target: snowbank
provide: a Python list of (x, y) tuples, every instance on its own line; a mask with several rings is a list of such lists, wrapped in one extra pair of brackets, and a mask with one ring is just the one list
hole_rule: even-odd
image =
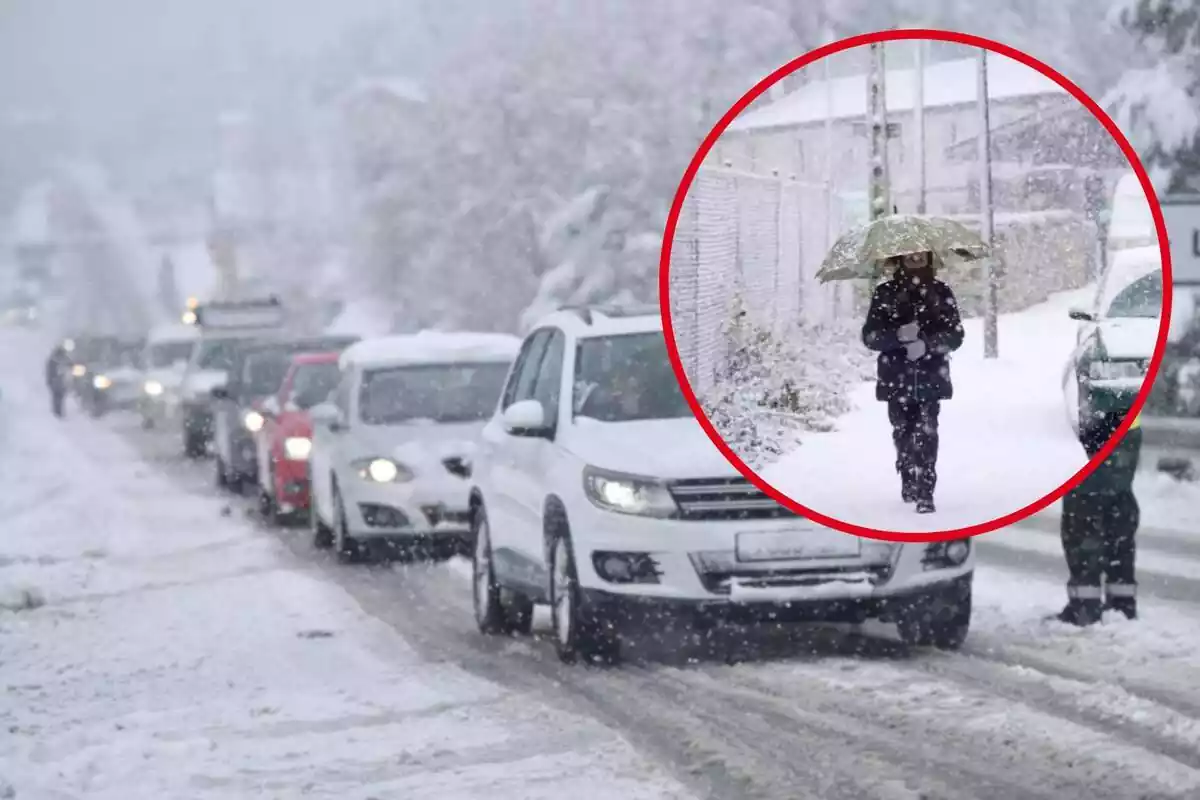
[(30, 800), (67, 798), (394, 797), (434, 800), (507, 797), (546, 798), (568, 796), (615, 800), (685, 797), (683, 792), (644, 763), (622, 739), (594, 722), (554, 709), (532, 696), (474, 677), (451, 663), (429, 663), (385, 624), (370, 617), (311, 564), (299, 563), (274, 537), (218, 513), (220, 502), (188, 493), (135, 457), (122, 440), (82, 416), (58, 422), (48, 415), (31, 344), (0, 338), (0, 360), (8, 375), (32, 376), (6, 387), (4, 415), (0, 416), (0, 478), (8, 489), (0, 499), (6, 534), (0, 548), (0, 595), (36, 598), (0, 612), (0, 640), (6, 687), (0, 703), (6, 734), (0, 742), (0, 795)]

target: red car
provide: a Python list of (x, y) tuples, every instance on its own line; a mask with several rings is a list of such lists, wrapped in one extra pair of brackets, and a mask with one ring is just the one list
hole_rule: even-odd
[(264, 517), (273, 522), (278, 523), (306, 517), (309, 501), (308, 459), (311, 448), (312, 430), (309, 409), (327, 400), (340, 379), (339, 352), (293, 354), (278, 394), (263, 403), (264, 425), (257, 438), (259, 464), (260, 502)]

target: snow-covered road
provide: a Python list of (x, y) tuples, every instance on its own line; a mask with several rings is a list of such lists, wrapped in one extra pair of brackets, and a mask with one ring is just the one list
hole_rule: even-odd
[(430, 797), (747, 798), (1192, 798), (1200, 791), (1200, 537), (1163, 529), (1141, 541), (1144, 620), (1079, 631), (1040, 620), (1064, 601), (1056, 536), (1046, 523), (990, 534), (981, 540), (974, 630), (963, 655), (907, 652), (887, 631), (721, 631), (700, 642), (662, 636), (645, 659), (611, 671), (564, 667), (542, 640), (489, 640), (475, 634), (463, 563), (345, 567), (310, 546), (305, 531), (265, 529), (253, 520), (250, 501), (217, 497), (209, 465), (183, 462), (174, 436), (141, 432), (130, 418), (49, 420), (29, 348), (0, 339), (5, 386), (0, 417), (0, 471), (6, 527), (0, 546), (0, 591), (18, 600), (27, 587), (43, 606), (0, 613), (0, 654), (5, 692), (1, 706), (0, 773), (20, 798)]
[(763, 480), (810, 509), (853, 524), (896, 531), (947, 530), (997, 519), (1037, 501), (1061, 485), (1088, 462), (1068, 424), (1062, 390), (1062, 373), (1075, 343), (1078, 323), (1068, 319), (1067, 310), (1090, 296), (1089, 289), (1055, 295), (1047, 302), (1023, 312), (1001, 316), (999, 332), (1000, 359), (984, 360), (982, 323), (979, 319), (966, 320), (966, 343), (954, 356), (951, 367), (955, 396), (941, 405), (940, 444), (936, 514), (920, 516), (902, 502), (886, 406), (876, 400), (874, 383), (864, 384), (852, 397), (856, 409), (838, 419), (835, 432), (806, 434), (800, 446), (762, 470)]

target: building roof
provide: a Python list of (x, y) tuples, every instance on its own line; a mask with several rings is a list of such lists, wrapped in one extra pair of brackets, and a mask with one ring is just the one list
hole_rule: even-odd
[[(748, 131), (822, 123), (830, 116), (836, 119), (865, 117), (867, 98), (866, 74), (831, 79), (828, 83), (832, 100), (832, 116), (827, 107), (826, 81), (813, 81), (773, 103), (738, 116), (729, 127), (730, 132)], [(928, 64), (924, 70), (924, 106), (928, 109), (950, 107), (974, 103), (977, 95), (977, 63), (975, 57)], [(1066, 91), (1054, 81), (1022, 63), (996, 53), (988, 53), (988, 98), (993, 101), (1043, 96), (1067, 95)], [(914, 69), (888, 69), (886, 75), (886, 102), (889, 113), (911, 112), (914, 107)]]

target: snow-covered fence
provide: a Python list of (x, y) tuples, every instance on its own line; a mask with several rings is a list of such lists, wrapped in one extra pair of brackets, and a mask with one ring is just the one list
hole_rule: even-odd
[(829, 200), (824, 186), (718, 168), (700, 169), (684, 202), (674, 236), (669, 274), (672, 324), (682, 360), (693, 388), (701, 392), (711, 387), (726, 356), (722, 331), (729, 319), (734, 295), (739, 295), (746, 312), (757, 326), (785, 337), (799, 322), (836, 318), (835, 288), (817, 285), (814, 276), (828, 246)]

